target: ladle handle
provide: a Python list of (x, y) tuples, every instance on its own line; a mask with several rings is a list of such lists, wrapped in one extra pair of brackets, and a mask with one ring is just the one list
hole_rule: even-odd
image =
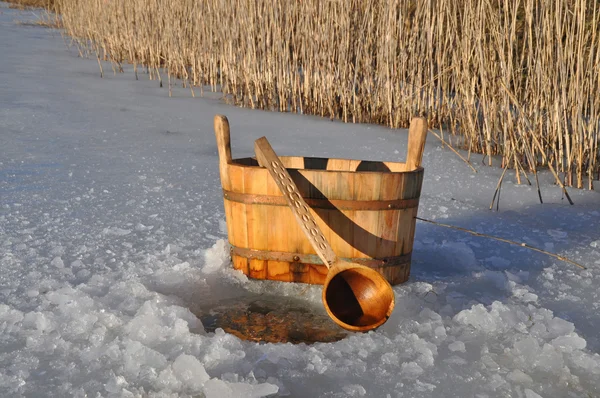
[(317, 254), (328, 268), (338, 259), (316, 222), (307, 204), (300, 194), (296, 185), (267, 140), (265, 136), (255, 141), (255, 152), (260, 165), (267, 168), (280, 190), (306, 236)]

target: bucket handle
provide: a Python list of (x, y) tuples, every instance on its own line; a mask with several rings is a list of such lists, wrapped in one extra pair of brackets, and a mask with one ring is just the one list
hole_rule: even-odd
[(219, 158), (219, 167), (221, 183), (223, 189), (231, 189), (231, 184), (229, 174), (228, 165), (232, 163), (231, 147), (230, 140), (230, 129), (228, 120), (226, 116), (217, 114), (214, 118), (214, 126)]
[(407, 167), (407, 171), (412, 171), (421, 165), (424, 149), (428, 128), (426, 118), (416, 117), (411, 120), (409, 129), (408, 146), (408, 151), (406, 163)]

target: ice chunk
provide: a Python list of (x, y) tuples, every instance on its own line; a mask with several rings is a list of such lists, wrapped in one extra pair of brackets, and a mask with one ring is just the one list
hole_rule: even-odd
[(182, 386), (182, 382), (176, 376), (171, 366), (169, 366), (162, 370), (158, 376), (155, 383), (158, 389), (165, 390), (177, 391), (181, 390)]
[(436, 389), (436, 385), (430, 383), (422, 382), (419, 380), (417, 380), (415, 384), (416, 391), (423, 392), (430, 392), (435, 390)]
[(460, 352), (464, 352), (466, 351), (464, 342), (460, 341), (454, 341), (448, 345), (448, 349), (453, 352), (457, 352), (456, 351)]
[[(328, 367), (328, 360), (324, 359), (323, 354), (314, 350), (310, 358), (310, 362), (307, 366), (306, 369), (310, 371), (314, 371), (320, 374), (324, 374)], [(367, 353), (365, 350), (360, 349), (358, 353), (362, 358), (361, 350), (365, 353), (363, 355)]]
[(548, 334), (545, 324), (538, 322), (539, 323), (535, 323), (530, 327), (529, 332), (533, 337), (544, 337)]
[(231, 383), (216, 379), (209, 379), (204, 386), (204, 393), (207, 398), (260, 398), (278, 393), (279, 389), (276, 385), (266, 383), (258, 384), (254, 385), (245, 383)]
[(274, 351), (269, 351), (269, 352), (263, 355), (263, 359), (265, 359), (272, 363), (276, 364), (280, 361), (281, 357), (281, 353), (273, 350)]
[[(158, 369), (164, 369), (167, 365), (167, 361), (164, 355), (140, 343), (140, 342), (129, 340), (125, 342), (125, 349), (121, 352), (124, 370), (130, 375), (137, 376), (140, 371), (142, 366)], [(114, 352), (115, 355), (120, 353)]]
[(496, 374), (492, 375), (488, 385), (493, 390), (506, 387), (507, 382), (506, 381), (500, 374)]
[(445, 327), (440, 325), (441, 326), (436, 327), (434, 331), (434, 336), (440, 339), (446, 338), (446, 336), (447, 336)]
[(209, 348), (202, 358), (202, 363), (208, 368), (225, 362), (234, 363), (245, 357), (246, 353), (241, 350), (242, 346), (239, 339), (230, 334), (225, 333), (220, 327), (215, 330), (215, 335)]
[(525, 384), (529, 384), (533, 383), (533, 379), (528, 375), (522, 371), (518, 369), (514, 369), (514, 370), (510, 372), (507, 376), (507, 379), (515, 383)]
[(87, 335), (92, 329), (94, 325), (98, 320), (98, 317), (92, 313), (83, 313), (83, 314), (73, 312), (73, 319), (71, 319), (68, 329), (66, 333), (71, 336), (80, 335)]
[(575, 328), (574, 324), (558, 317), (555, 317), (549, 321), (547, 325), (548, 330), (550, 334), (554, 337), (562, 336), (567, 335), (574, 332)]
[(542, 396), (529, 389), (525, 389), (524, 391), (525, 393), (525, 397), (528, 398), (543, 398)]
[(535, 362), (539, 355), (540, 351), (540, 346), (538, 340), (531, 336), (526, 336), (513, 344), (513, 348), (505, 350), (509, 358), (522, 369), (527, 369), (535, 366)]
[(20, 327), (18, 323), (22, 321), (24, 317), (22, 311), (15, 310), (4, 304), (0, 304), (0, 332), (9, 332), (20, 329)]
[(46, 295), (47, 299), (52, 303), (61, 306), (65, 306), (70, 304), (74, 302), (75, 297), (72, 296), (73, 292), (66, 288), (64, 289), (60, 289), (56, 291), (48, 292)]
[(119, 394), (122, 392), (123, 388), (128, 386), (128, 384), (126, 380), (123, 376), (117, 376), (112, 372), (111, 371), (112, 374), (108, 382), (104, 384), (104, 387), (107, 392), (114, 394)]
[(564, 364), (563, 357), (562, 353), (558, 351), (555, 347), (550, 344), (544, 344), (540, 353), (535, 359), (535, 366), (537, 369), (557, 375), (561, 374)]
[(407, 350), (411, 351), (417, 355), (415, 361), (420, 367), (425, 368), (433, 366), (435, 362), (435, 356), (437, 356), (437, 346), (434, 344), (421, 338), (415, 334), (410, 334), (405, 344), (407, 344)]
[(445, 359), (444, 358), (444, 362), (453, 364), (462, 365), (466, 365), (468, 362), (463, 358), (456, 355), (453, 355), (449, 357)]
[(585, 348), (587, 344), (586, 340), (580, 337), (574, 333), (570, 333), (570, 334), (558, 337), (551, 341), (551, 344), (557, 349), (563, 352), (569, 353), (575, 350), (581, 350)]
[(494, 301), (487, 310), (482, 304), (473, 305), (470, 309), (463, 310), (454, 316), (454, 321), (460, 324), (469, 325), (482, 332), (487, 333), (501, 333), (513, 328), (523, 333), (527, 330), (524, 322), (528, 320), (528, 315), (514, 306), (508, 306), (498, 301)]
[(424, 320), (441, 321), (441, 319), (442, 319), (440, 315), (434, 311), (428, 308), (424, 308), (419, 314), (420, 318)]
[(76, 273), (76, 277), (81, 280), (84, 279), (88, 278), (91, 274), (91, 273), (89, 270), (85, 269), (81, 269)]
[(423, 368), (416, 363), (417, 362), (412, 362), (403, 363), (401, 366), (401, 376), (407, 378), (411, 379), (415, 379), (419, 377), (424, 371)]
[(162, 254), (168, 255), (169, 254), (176, 253), (182, 250), (181, 249), (179, 246), (169, 243), (162, 252)]
[(220, 219), (219, 222), (219, 232), (223, 234), (227, 234), (227, 225), (226, 220), (222, 219)]
[(574, 351), (571, 355), (570, 359), (573, 364), (586, 372), (596, 378), (600, 378), (600, 355), (596, 354), (590, 355), (582, 351)]
[(194, 391), (200, 391), (206, 381), (208, 381), (210, 378), (205, 369), (198, 359), (190, 355), (185, 354), (181, 354), (175, 361), (172, 366), (173, 372), (176, 378), (182, 382), (185, 386)]
[(111, 227), (109, 228), (105, 228), (102, 233), (105, 235), (122, 236), (123, 236), (127, 235), (131, 233), (131, 230), (118, 228), (119, 227)]
[[(167, 268), (159, 269), (154, 273), (153, 278), (163, 289), (167, 289), (174, 292), (179, 292), (178, 294), (182, 295), (187, 292), (182, 290), (182, 286), (185, 286), (187, 281), (189, 283), (191, 278), (195, 276), (191, 272), (187, 272), (191, 269), (189, 262), (184, 262)], [(191, 289), (185, 289), (189, 291)], [(189, 293), (193, 293), (191, 290)]]
[(203, 269), (202, 267), (202, 272), (206, 274), (210, 274), (215, 272), (223, 267), (228, 264), (229, 264), (230, 260), (227, 241), (220, 239), (209, 249), (206, 250), (204, 254), (205, 263)]
[(399, 358), (397, 354), (392, 352), (386, 352), (388, 353), (384, 353), (381, 357), (381, 361), (383, 364), (397, 366), (399, 363)]
[(199, 319), (189, 311), (189, 309), (177, 306), (165, 306), (148, 299), (140, 308), (133, 319), (126, 325), (125, 330), (133, 340), (137, 340), (149, 346), (158, 344), (168, 338), (183, 335), (189, 332), (189, 329), (197, 328), (201, 326)]
[(481, 361), (486, 368), (495, 371), (499, 371), (500, 367), (496, 361), (494, 359), (488, 352), (488, 348), (486, 346), (482, 353), (481, 360)]
[(80, 260), (78, 259), (73, 261), (72, 261), (70, 265), (72, 269), (73, 268), (80, 268), (84, 267), (84, 263)]
[(545, 278), (549, 280), (549, 281), (553, 281), (554, 279), (554, 271), (550, 268), (544, 268), (544, 273), (542, 274), (544, 277)]
[(346, 385), (342, 388), (345, 393), (350, 397), (361, 397), (366, 395), (366, 391), (364, 387), (358, 384), (348, 384), (350, 385)]
[(531, 302), (535, 302), (538, 300), (538, 296), (536, 294), (529, 292), (529, 290), (525, 287), (516, 285), (514, 282), (510, 282), (513, 296), (520, 299), (524, 302), (526, 303)]
[(55, 267), (58, 268), (64, 268), (64, 263), (61, 257), (57, 256), (52, 260), (50, 264)]
[(64, 247), (60, 245), (56, 245), (51, 249), (50, 254), (56, 256), (60, 256), (64, 254), (65, 252), (65, 251)]
[(453, 319), (457, 322), (466, 325), (470, 325), (485, 332), (490, 332), (495, 331), (498, 327), (498, 319), (491, 315), (482, 304), (478, 304), (469, 309), (463, 310), (457, 314)]
[(412, 287), (413, 291), (418, 294), (425, 294), (430, 292), (433, 290), (433, 286), (429, 283), (423, 282), (416, 282)]

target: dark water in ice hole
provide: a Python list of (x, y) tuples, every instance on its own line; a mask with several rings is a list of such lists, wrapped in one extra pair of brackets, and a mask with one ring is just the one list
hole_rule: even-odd
[(345, 338), (349, 333), (335, 324), (329, 317), (323, 308), (316, 305), (300, 299), (266, 294), (250, 294), (238, 297), (219, 301), (196, 312), (207, 332), (214, 332), (218, 327), (242, 339), (259, 342), (282, 343), (303, 343), (310, 344), (318, 342), (333, 342)]

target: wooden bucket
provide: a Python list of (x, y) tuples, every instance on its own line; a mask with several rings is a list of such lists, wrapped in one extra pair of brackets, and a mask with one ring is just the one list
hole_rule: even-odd
[[(409, 152), (416, 153), (407, 163), (307, 157), (280, 157), (336, 254), (349, 261), (365, 265), (378, 271), (392, 284), (404, 283), (409, 276), (417, 213), (424, 171), (420, 165), (424, 143), (414, 144), (416, 135), (425, 135), (427, 128), (424, 119), (415, 118), (409, 131)], [(317, 284), (323, 284), (327, 270), (300, 228), (279, 189), (266, 168), (259, 167), (255, 158), (232, 159), (227, 117), (216, 115), (215, 123), (228, 236), (233, 267), (251, 278)]]

